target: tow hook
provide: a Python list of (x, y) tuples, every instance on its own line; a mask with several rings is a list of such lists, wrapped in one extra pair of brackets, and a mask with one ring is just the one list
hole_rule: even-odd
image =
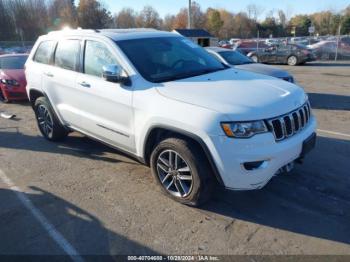
[(278, 170), (277, 174), (286, 173), (287, 173), (291, 172), (294, 168), (294, 161), (293, 161), (282, 167)]

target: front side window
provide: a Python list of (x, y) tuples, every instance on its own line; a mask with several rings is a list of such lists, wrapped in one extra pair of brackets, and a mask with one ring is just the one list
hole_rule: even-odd
[(80, 40), (63, 40), (58, 43), (58, 44), (55, 55), (55, 66), (65, 69), (75, 71), (77, 71), (79, 66), (79, 60), (80, 44)]
[(85, 51), (84, 66), (84, 70), (85, 74), (91, 75), (93, 76), (102, 77), (102, 75), (103, 67), (109, 65), (117, 65), (119, 64), (116, 59), (115, 57), (103, 43), (87, 40), (89, 41), (86, 41)]
[(29, 56), (10, 56), (8, 57), (4, 57), (0, 58), (0, 69), (19, 70), (24, 69), (24, 65), (28, 57)]
[(117, 44), (143, 77), (150, 82), (158, 83), (188, 78), (213, 72), (226, 69), (228, 67), (224, 65), (211, 56), (207, 51), (185, 38), (179, 37), (157, 37), (155, 38), (150, 38), (126, 40), (117, 41)]
[(35, 54), (34, 59), (35, 62), (46, 64), (49, 64), (51, 59), (52, 55), (56, 42), (54, 41), (43, 41), (39, 46)]

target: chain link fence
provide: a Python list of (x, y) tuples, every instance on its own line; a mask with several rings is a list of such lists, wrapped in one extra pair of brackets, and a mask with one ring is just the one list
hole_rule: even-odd
[(35, 42), (29, 41), (0, 41), (0, 55), (7, 54), (11, 54), (28, 53), (30, 52)]
[(274, 38), (238, 39), (234, 39), (230, 40), (229, 44), (241, 51), (242, 53), (246, 54), (252, 51), (261, 50), (265, 49), (273, 45), (280, 45), (288, 43), (292, 44), (296, 44), (307, 48), (312, 51), (318, 60), (335, 61), (340, 60), (350, 60), (350, 35), (342, 35), (340, 36), (315, 36)]

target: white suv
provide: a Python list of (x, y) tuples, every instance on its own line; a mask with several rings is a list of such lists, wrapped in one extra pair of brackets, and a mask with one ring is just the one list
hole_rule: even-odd
[(229, 189), (246, 190), (262, 188), (272, 177), (283, 169), (289, 169), (295, 161), (302, 160), (305, 154), (314, 147), (316, 122), (303, 89), (293, 84), (267, 76), (230, 68), (219, 62), (199, 46), (176, 34), (151, 30), (77, 30), (53, 32), (39, 38), (32, 51), (26, 65), (27, 91), (37, 118), (39, 129), (45, 138), (54, 141), (64, 138), (72, 131), (77, 131), (125, 152), (150, 166), (156, 180), (165, 192), (176, 200), (189, 205), (197, 205), (208, 199), (212, 188), (216, 181)]

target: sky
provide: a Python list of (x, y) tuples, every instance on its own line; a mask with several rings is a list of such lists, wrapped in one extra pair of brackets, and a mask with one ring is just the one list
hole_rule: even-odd
[[(269, 11), (273, 9), (277, 10), (281, 9), (290, 15), (303, 14), (307, 14), (330, 9), (336, 11), (340, 11), (350, 4), (350, 0), (198, 0), (195, 2), (198, 2), (204, 10), (209, 7), (218, 8), (225, 8), (230, 11), (235, 13), (241, 11), (246, 11), (246, 6), (250, 4), (254, 4), (260, 7), (264, 10), (260, 18), (264, 18)], [(152, 5), (160, 14), (163, 18), (167, 14), (176, 14), (180, 8), (188, 6), (188, 0), (113, 0), (101, 0), (105, 5), (113, 14), (125, 7), (131, 7), (137, 11), (139, 11), (146, 5)]]

